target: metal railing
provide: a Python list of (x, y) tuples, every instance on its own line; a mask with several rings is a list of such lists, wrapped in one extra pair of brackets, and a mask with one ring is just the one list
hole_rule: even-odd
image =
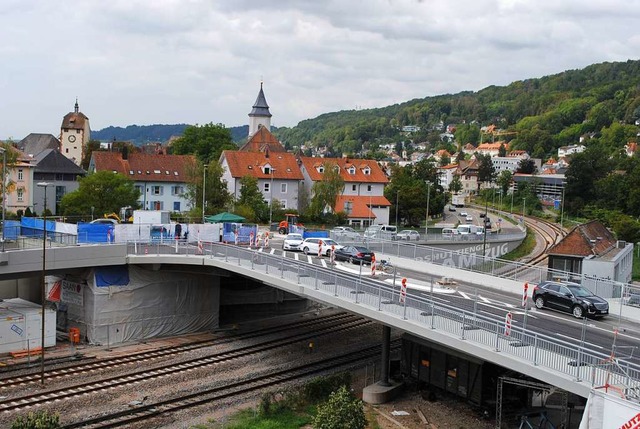
[(352, 274), (331, 268), (326, 268), (247, 248), (216, 243), (194, 244), (178, 243), (172, 246), (155, 243), (128, 243), (128, 255), (178, 255), (214, 259), (226, 263), (230, 271), (238, 266), (268, 275), (294, 285), (378, 311), (389, 314), (400, 320), (409, 320), (419, 327), (443, 331), (454, 337), (482, 345), (509, 356), (520, 363), (525, 362), (570, 376), (574, 381), (587, 383), (590, 387), (607, 385), (617, 387), (629, 398), (640, 398), (640, 366), (623, 359), (612, 360), (610, 354), (599, 352), (596, 346), (580, 340), (565, 341), (517, 326), (508, 326), (505, 318), (486, 314), (478, 314), (477, 310), (457, 307), (434, 301), (433, 294), (422, 296), (402, 293), (399, 287), (374, 280), (366, 276)]

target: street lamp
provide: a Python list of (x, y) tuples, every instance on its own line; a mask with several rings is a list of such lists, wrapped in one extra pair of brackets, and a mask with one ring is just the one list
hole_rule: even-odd
[(203, 190), (202, 211), (202, 222), (204, 225), (205, 221), (205, 215), (206, 195), (206, 176), (207, 164), (205, 164), (203, 170)]
[(525, 224), (525, 220), (526, 206), (526, 198), (523, 198), (523, 210), (522, 219), (523, 225)]
[(0, 151), (3, 155), (2, 183), (2, 190), (3, 194), (2, 199), (2, 251), (5, 252), (5, 241), (6, 237), (5, 230), (6, 226), (5, 222), (6, 202), (6, 150), (4, 147), (0, 147)]
[(396, 217), (395, 224), (397, 229), (398, 225), (398, 205), (399, 195), (399, 191), (400, 190), (396, 191), (396, 208), (395, 206), (396, 212)]
[(485, 215), (483, 221), (483, 248), (482, 252), (483, 260), (484, 261), (485, 254), (486, 248), (487, 225), (488, 205), (488, 199), (485, 199)]
[(270, 190), (269, 211), (269, 228), (271, 228), (272, 219), (273, 203), (273, 178), (274, 172), (276, 169), (274, 168), (270, 168), (271, 181), (269, 189)]
[(513, 202), (515, 190), (514, 186), (511, 191), (511, 205), (510, 214), (513, 214)]
[(565, 191), (564, 184), (563, 187), (562, 191), (561, 210), (561, 220), (560, 225), (562, 231), (563, 229), (563, 221), (564, 207)]
[(44, 188), (44, 197), (43, 220), (43, 238), (42, 273), (41, 292), (42, 308), (41, 331), (41, 384), (44, 385), (44, 372), (45, 350), (45, 327), (46, 295), (45, 274), (46, 276), (46, 246), (47, 226), (46, 221), (47, 199), (47, 187), (51, 185), (51, 183), (45, 182), (39, 182), (36, 186)]
[(428, 239), (428, 226), (429, 212), (430, 194), (430, 190), (431, 182), (427, 181), (426, 180), (427, 187), (428, 185), (427, 202), (426, 220), (425, 229), (425, 240)]

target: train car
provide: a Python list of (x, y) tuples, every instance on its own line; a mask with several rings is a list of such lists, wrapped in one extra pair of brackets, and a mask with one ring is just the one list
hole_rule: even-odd
[(498, 378), (506, 371), (502, 368), (477, 358), (409, 334), (403, 334), (402, 342), (401, 372), (407, 377), (416, 381), (420, 389), (425, 388), (430, 390), (434, 388), (463, 399), (476, 406), (490, 409), (495, 407), (496, 392)]

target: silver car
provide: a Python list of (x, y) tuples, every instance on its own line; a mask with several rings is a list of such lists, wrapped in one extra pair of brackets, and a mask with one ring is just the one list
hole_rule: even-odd
[(342, 238), (353, 239), (361, 238), (360, 234), (351, 227), (337, 226), (331, 230), (331, 235), (338, 239)]
[(301, 250), (300, 247), (303, 241), (303, 237), (302, 234), (296, 233), (290, 233), (284, 238), (282, 249), (287, 250), (297, 251)]
[(407, 241), (416, 240), (416, 241), (420, 240), (420, 235), (421, 234), (416, 231), (412, 230), (403, 230), (399, 232), (398, 231), (397, 236), (396, 236), (398, 240), (409, 240)]

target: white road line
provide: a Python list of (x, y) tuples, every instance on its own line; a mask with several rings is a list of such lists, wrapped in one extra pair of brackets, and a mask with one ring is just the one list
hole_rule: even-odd
[(307, 255), (308, 261), (309, 264), (313, 264), (313, 261), (311, 256), (309, 255)]
[(470, 297), (465, 293), (461, 291), (458, 291), (458, 292), (462, 297), (466, 299), (470, 299)]
[(505, 306), (509, 308), (516, 308), (516, 306), (508, 303), (504, 303)]
[(294, 254), (294, 259), (297, 261), (299, 261), (299, 254), (297, 253)]
[(488, 299), (484, 297), (480, 296), (478, 296), (479, 299), (486, 303), (490, 303), (492, 302)]
[(325, 268), (327, 268), (327, 264), (325, 260), (324, 259), (320, 259), (322, 260), (320, 261), (322, 266)]
[(261, 247), (256, 251), (261, 252), (263, 252), (263, 248)]
[[(560, 337), (561, 337), (574, 341), (578, 340), (577, 338), (562, 334), (558, 333), (555, 334)], [(590, 343), (587, 345), (596, 347), (598, 348), (603, 349), (605, 348), (601, 346), (596, 344)]]
[(272, 255), (275, 253), (275, 249), (273, 247), (270, 252), (271, 256)]

